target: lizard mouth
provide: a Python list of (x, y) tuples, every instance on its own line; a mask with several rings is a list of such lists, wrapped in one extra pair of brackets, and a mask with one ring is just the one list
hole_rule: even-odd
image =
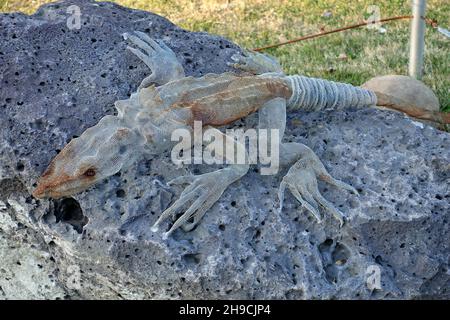
[(42, 185), (38, 185), (34, 191), (33, 190), (32, 195), (35, 199), (36, 198), (40, 199), (48, 197), (48, 193)]
[(50, 198), (51, 198), (57, 199), (71, 194), (73, 193), (68, 190), (60, 191), (54, 188), (44, 184), (38, 184), (38, 185), (34, 191), (32, 192), (32, 196), (39, 199)]

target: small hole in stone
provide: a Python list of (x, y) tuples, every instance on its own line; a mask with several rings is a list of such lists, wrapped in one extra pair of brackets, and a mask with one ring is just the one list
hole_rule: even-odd
[(89, 219), (85, 216), (84, 216), (80, 205), (75, 199), (71, 198), (67, 198), (60, 200), (53, 200), (54, 206), (54, 214), (56, 218), (56, 222), (61, 222), (70, 224), (77, 232), (81, 234), (84, 226), (88, 223)]
[(20, 172), (24, 171), (24, 167), (25, 168), (23, 164), (20, 162), (18, 162), (16, 166), (16, 169)]
[(119, 198), (124, 198), (126, 194), (124, 190), (122, 189), (118, 189), (116, 192), (116, 196)]
[(200, 263), (201, 258), (200, 254), (187, 254), (183, 256), (183, 260), (188, 264), (196, 264)]

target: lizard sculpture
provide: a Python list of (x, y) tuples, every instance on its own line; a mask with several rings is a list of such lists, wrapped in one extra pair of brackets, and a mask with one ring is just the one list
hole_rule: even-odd
[[(270, 57), (259, 53), (234, 54), (232, 66), (242, 69), (253, 74), (237, 75), (232, 73), (208, 74), (200, 78), (186, 77), (182, 65), (178, 62), (174, 53), (164, 42), (154, 40), (140, 31), (133, 34), (123, 34), (136, 47), (126, 47), (144, 62), (152, 71), (151, 75), (143, 80), (137, 92), (132, 94), (129, 99), (116, 101), (117, 116), (107, 115), (77, 138), (72, 139), (52, 161), (39, 180), (33, 195), (37, 198), (59, 198), (75, 194), (116, 173), (133, 162), (144, 150), (156, 155), (172, 148), (171, 134), (174, 129), (184, 128), (192, 131), (193, 121), (202, 121), (203, 125), (216, 128), (228, 124), (257, 111), (259, 115), (259, 128), (279, 130), (280, 166), (293, 164), (282, 180), (278, 194), (281, 211), (286, 187), (305, 208), (320, 222), (319, 204), (343, 225), (345, 216), (319, 193), (317, 179), (357, 194), (355, 188), (332, 177), (312, 150), (303, 144), (282, 142), (286, 120), (286, 111), (298, 108), (309, 110), (321, 110), (329, 108), (376, 106), (377, 98), (374, 92), (350, 85), (295, 75), (289, 76), (285, 75), (277, 61)], [(186, 231), (192, 230), (210, 207), (217, 201), (228, 186), (245, 175), (249, 168), (249, 164), (232, 164), (222, 169), (199, 175), (180, 176), (168, 184), (189, 184), (176, 201), (163, 212), (152, 228), (155, 232), (164, 220), (180, 212), (186, 204), (192, 203), (181, 217), (175, 221), (165, 236), (169, 235), (179, 227)], [(217, 129), (213, 129), (225, 139), (232, 139)], [(238, 149), (244, 149), (243, 145), (237, 144)], [(228, 159), (230, 155), (219, 155)]]

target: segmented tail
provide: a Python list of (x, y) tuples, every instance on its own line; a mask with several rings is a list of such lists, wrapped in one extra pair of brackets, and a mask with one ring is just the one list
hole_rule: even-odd
[(330, 109), (341, 109), (351, 107), (366, 107), (376, 105), (377, 101), (377, 97), (373, 91), (368, 90), (348, 84), (335, 82), (316, 78), (313, 78), (297, 75), (286, 77), (290, 83), (293, 93), (291, 97), (288, 101), (288, 108), (314, 111)]

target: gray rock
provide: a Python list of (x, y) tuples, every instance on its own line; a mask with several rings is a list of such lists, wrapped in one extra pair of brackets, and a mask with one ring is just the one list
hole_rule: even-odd
[[(186, 298), (317, 299), (449, 298), (449, 222), (450, 143), (449, 134), (411, 120), (397, 113), (372, 109), (314, 113), (295, 112), (289, 115), (286, 139), (306, 143), (314, 150), (334, 176), (351, 184), (360, 190), (360, 197), (340, 192), (326, 185), (320, 185), (323, 195), (338, 206), (348, 217), (346, 225), (339, 230), (337, 222), (329, 216), (320, 225), (302, 209), (291, 195), (286, 198), (284, 211), (278, 214), (277, 189), (286, 168), (278, 176), (262, 176), (253, 171), (226, 191), (218, 203), (208, 212), (194, 231), (188, 233), (178, 230), (167, 241), (149, 229), (160, 213), (180, 194), (181, 189), (166, 186), (166, 181), (183, 173), (211, 171), (208, 166), (176, 168), (165, 153), (153, 159), (144, 158), (127, 170), (76, 196), (58, 201), (38, 201), (30, 195), (36, 180), (52, 158), (69, 140), (97, 122), (103, 115), (114, 113), (113, 101), (127, 97), (150, 71), (125, 49), (121, 33), (141, 29), (156, 38), (163, 38), (183, 62), (188, 75), (200, 76), (209, 72), (221, 73), (228, 70), (226, 63), (239, 48), (223, 38), (182, 30), (163, 18), (151, 13), (124, 8), (114, 4), (76, 1), (82, 12), (81, 30), (68, 30), (66, 8), (75, 1), (65, 1), (42, 6), (32, 17), (17, 13), (0, 15), (0, 262), (0, 298), (110, 298)], [(369, 290), (367, 283), (375, 280), (379, 271), (381, 289)], [(256, 115), (238, 123), (249, 126), (255, 125)]]

